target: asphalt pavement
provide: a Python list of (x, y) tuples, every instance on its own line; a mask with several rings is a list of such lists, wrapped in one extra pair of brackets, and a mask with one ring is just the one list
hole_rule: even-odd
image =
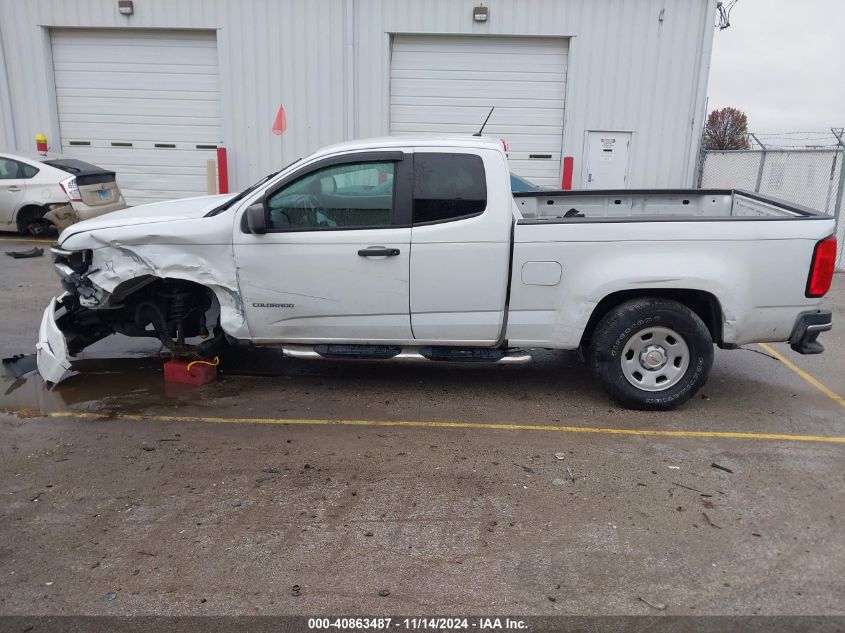
[[(800, 357), (783, 344), (717, 352), (712, 376), (700, 395), (673, 413), (630, 412), (611, 403), (572, 352), (538, 352), (531, 366), (478, 367), (289, 361), (274, 351), (228, 355), (215, 382), (199, 387), (164, 384), (157, 346), (115, 337), (88, 350), (77, 375), (50, 391), (36, 375), (3, 378), (0, 432), (0, 614), (239, 614), (402, 613), (429, 614), (844, 614), (845, 541), (841, 508), (845, 506), (845, 336), (845, 276), (838, 274), (826, 303), (834, 312), (834, 330), (822, 336), (826, 354)], [(2, 261), (0, 356), (33, 353), (41, 311), (60, 285), (47, 257)], [(5, 237), (0, 251), (31, 246)]]

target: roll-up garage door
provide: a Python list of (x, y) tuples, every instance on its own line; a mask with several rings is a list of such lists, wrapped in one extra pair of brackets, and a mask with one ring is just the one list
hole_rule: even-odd
[(62, 153), (115, 171), (122, 191), (129, 205), (205, 194), (207, 190), (207, 160), (215, 157), (215, 149), (220, 140), (220, 101), (216, 37), (213, 31), (82, 29), (56, 29), (51, 32), (52, 50)]
[(514, 172), (540, 185), (559, 188), (568, 52), (568, 39), (558, 38), (431, 35), (395, 35), (393, 41), (390, 74), (390, 128), (392, 134), (471, 134), (477, 131), (492, 106), (496, 109), (483, 133), (505, 139), (508, 143), (511, 168)]

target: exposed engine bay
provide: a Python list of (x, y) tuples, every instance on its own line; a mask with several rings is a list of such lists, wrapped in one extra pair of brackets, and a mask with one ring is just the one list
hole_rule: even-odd
[[(179, 356), (200, 356), (208, 351), (220, 338), (222, 331), (216, 323), (209, 325), (207, 321), (208, 314), (213, 304), (213, 296), (209, 290), (195, 283), (182, 280), (151, 278), (141, 280), (142, 286), (134, 285), (131, 293), (124, 296), (110, 296), (108, 306), (93, 309), (83, 305), (84, 295), (74, 292), (68, 292), (57, 300), (64, 312), (56, 314), (56, 323), (66, 337), (68, 354), (74, 355), (100, 339), (115, 333), (133, 337), (156, 337), (166, 349)], [(205, 339), (197, 345), (187, 344), (187, 340), (198, 337)], [(211, 337), (211, 330), (216, 330), (217, 337)]]

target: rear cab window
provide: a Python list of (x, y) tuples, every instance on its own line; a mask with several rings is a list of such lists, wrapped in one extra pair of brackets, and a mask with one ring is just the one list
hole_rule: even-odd
[(415, 225), (454, 221), (480, 215), (486, 209), (487, 203), (486, 175), (482, 158), (476, 154), (419, 152), (414, 155), (413, 199), (413, 221)]

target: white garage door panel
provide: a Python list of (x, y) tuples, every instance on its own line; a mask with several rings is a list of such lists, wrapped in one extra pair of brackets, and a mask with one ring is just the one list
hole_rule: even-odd
[(481, 36), (412, 36), (398, 35), (394, 37), (391, 63), (390, 116), (392, 134), (470, 134), (477, 131), (492, 106), (496, 107), (484, 134), (507, 139), (513, 171), (541, 185), (555, 186), (559, 184), (568, 52), (568, 40), (556, 38), (493, 37)]
[[(206, 161), (215, 157), (214, 147), (220, 142), (220, 102), (216, 34), (207, 31), (58, 29), (51, 32), (54, 72), (63, 153), (116, 171), (121, 189), (130, 204), (204, 194), (206, 190)], [(132, 147), (115, 147), (114, 143), (128, 144)]]
[[(170, 99), (162, 98), (140, 98), (132, 100), (125, 100), (125, 94), (109, 93), (105, 91), (97, 91), (97, 97), (101, 104), (101, 109), (120, 113), (112, 114), (90, 114), (89, 105), (78, 100), (72, 99), (65, 99), (64, 115), (72, 114), (81, 115), (77, 119), (82, 121), (84, 116), (119, 117), (124, 120), (128, 114), (134, 117), (155, 116), (171, 116), (173, 106)], [(217, 99), (209, 99), (205, 100), (193, 99), (191, 116), (205, 118), (218, 119), (219, 105)], [(63, 97), (78, 96), (63, 88)]]
[(196, 119), (170, 117), (163, 117), (163, 123), (135, 122), (131, 126), (122, 122), (118, 123), (87, 121), (75, 121), (62, 128), (62, 137), (71, 140), (81, 140), (92, 141), (97, 140), (127, 142), (138, 141), (149, 141), (148, 145), (157, 142), (166, 143), (204, 143), (216, 144), (220, 127), (213, 125), (199, 125)]

